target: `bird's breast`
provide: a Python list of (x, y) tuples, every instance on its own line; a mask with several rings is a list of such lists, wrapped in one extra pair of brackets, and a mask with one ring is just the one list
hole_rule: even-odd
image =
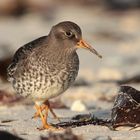
[(15, 81), (14, 86), (17, 92), (23, 96), (26, 97), (32, 98), (33, 100), (44, 99), (49, 99), (54, 97), (57, 96), (62, 93), (72, 85), (75, 80), (76, 77), (78, 73), (79, 65), (79, 61), (78, 56), (74, 56), (73, 58), (68, 61), (65, 61), (65, 63), (59, 63), (47, 62), (43, 61), (43, 64), (41, 60), (40, 62), (42, 63), (37, 62), (37, 65), (35, 61), (34, 64), (34, 65), (29, 66), (26, 70), (27, 66), (20, 74), (20, 78), (17, 77), (19, 77), (17, 74)]
[(57, 70), (55, 71), (54, 69), (54, 73), (55, 73), (54, 75), (52, 71), (50, 74), (50, 78), (48, 78), (48, 85), (46, 85), (46, 87), (47, 91), (46, 91), (48, 98), (51, 98), (56, 96), (62, 93), (71, 86), (74, 82), (78, 73), (79, 65), (80, 64), (76, 64), (75, 66), (75, 63), (71, 64), (71, 63), (67, 65), (62, 69), (57, 71)]

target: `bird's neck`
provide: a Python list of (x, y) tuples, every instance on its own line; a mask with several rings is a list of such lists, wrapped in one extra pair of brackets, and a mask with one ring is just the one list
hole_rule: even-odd
[(76, 50), (75, 50), (72, 48), (70, 48), (66, 46), (66, 47), (62, 45), (63, 46), (59, 45), (61, 46), (57, 45), (57, 44), (54, 38), (53, 43), (52, 40), (49, 40), (49, 35), (48, 38), (48, 43), (47, 47), (44, 48), (44, 51), (46, 51), (46, 53), (49, 57), (51, 62), (52, 61), (57, 61), (62, 62), (66, 60), (70, 59), (76, 54)]
[(45, 64), (46, 62), (49, 63), (56, 65), (58, 65), (62, 64), (62, 66), (66, 66), (70, 64), (68, 63), (72, 63), (73, 59), (75, 56), (76, 55), (77, 55), (75, 51), (65, 50), (61, 51), (63, 50), (58, 49), (54, 49), (44, 48), (43, 50), (42, 48), (42, 53), (40, 53), (40, 56), (37, 56), (42, 58), (43, 55), (44, 61)]
[(73, 54), (74, 56), (76, 52), (72, 50), (68, 49), (63, 50), (59, 48), (60, 49), (55, 48), (55, 49), (50, 50), (49, 54), (52, 61), (57, 61), (55, 62), (59, 61), (57, 62), (62, 63), (69, 61), (70, 61), (73, 56)]

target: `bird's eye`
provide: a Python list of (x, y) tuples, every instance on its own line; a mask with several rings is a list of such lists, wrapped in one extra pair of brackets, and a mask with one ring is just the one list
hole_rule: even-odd
[(73, 35), (73, 33), (69, 31), (64, 33), (66, 34), (67, 37), (72, 37)]

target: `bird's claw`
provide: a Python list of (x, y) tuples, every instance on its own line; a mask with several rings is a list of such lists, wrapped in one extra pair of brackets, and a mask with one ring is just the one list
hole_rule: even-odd
[(45, 125), (39, 128), (36, 128), (41, 131), (41, 130), (45, 130), (46, 129), (52, 131), (60, 131), (65, 129), (61, 127), (57, 127), (59, 128), (49, 125)]

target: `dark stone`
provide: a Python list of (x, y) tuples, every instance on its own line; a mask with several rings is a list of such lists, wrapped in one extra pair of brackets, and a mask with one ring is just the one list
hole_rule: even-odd
[(112, 116), (111, 114), (112, 123), (113, 127), (122, 126), (135, 126), (136, 124), (140, 124), (140, 91), (137, 90), (129, 86), (121, 86), (119, 93), (119, 94), (116, 98), (113, 109), (112, 110)]

